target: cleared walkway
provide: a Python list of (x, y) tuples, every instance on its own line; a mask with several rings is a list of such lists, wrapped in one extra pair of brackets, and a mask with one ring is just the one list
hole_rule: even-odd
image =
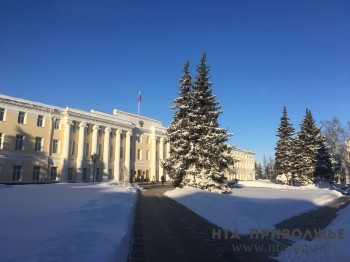
[[(248, 236), (240, 236), (240, 239), (235, 238), (230, 240), (232, 233), (227, 238), (223, 232), (221, 238), (213, 237), (213, 230), (218, 233), (219, 227), (207, 221), (193, 212), (168, 197), (164, 196), (164, 192), (173, 188), (169, 186), (159, 187), (151, 187), (146, 191), (139, 193), (134, 226), (132, 247), (129, 262), (143, 261), (147, 262), (160, 261), (275, 261), (272, 257), (276, 255), (287, 246), (292, 244), (293, 242), (289, 240), (279, 240), (263, 237), (265, 238), (252, 239)], [(304, 230), (313, 228), (320, 229), (325, 228), (336, 216), (338, 210), (348, 205), (350, 201), (350, 196), (345, 196), (325, 206), (313, 211), (294, 217), (276, 225), (276, 228), (287, 229), (285, 228), (295, 229), (296, 228)]]
[[(204, 219), (185, 207), (164, 195), (165, 191), (172, 189), (169, 185), (165, 187), (160, 187), (150, 188), (146, 191), (140, 192), (138, 201), (134, 227), (132, 249), (129, 261), (205, 261), (242, 261), (242, 259), (237, 258), (236, 254), (232, 249), (232, 241), (227, 239), (213, 239), (212, 234), (213, 230), (217, 230), (218, 227)], [(262, 255), (259, 253), (259, 261), (272, 261), (269, 259), (262, 259)]]

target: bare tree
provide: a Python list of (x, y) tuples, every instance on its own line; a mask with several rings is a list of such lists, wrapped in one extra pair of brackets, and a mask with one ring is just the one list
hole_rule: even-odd
[(270, 179), (270, 180), (275, 178), (275, 174), (274, 170), (275, 162), (274, 158), (270, 156), (268, 159), (267, 156), (263, 155), (263, 162), (261, 167), (262, 171), (262, 178), (266, 179)]
[(274, 158), (270, 156), (268, 160), (269, 171), (269, 175), (270, 175), (269, 179), (274, 179), (276, 178), (275, 167), (275, 160)]
[(262, 167), (260, 163), (258, 165), (255, 161), (255, 173), (256, 179), (261, 179), (263, 178), (263, 174)]
[(347, 123), (347, 126), (342, 126), (339, 119), (335, 117), (331, 120), (321, 121), (323, 132), (326, 138), (326, 141), (330, 148), (330, 152), (335, 161), (334, 166), (337, 178), (339, 179), (342, 184), (346, 184), (346, 177), (349, 176), (349, 146), (348, 148), (350, 137), (350, 122)]

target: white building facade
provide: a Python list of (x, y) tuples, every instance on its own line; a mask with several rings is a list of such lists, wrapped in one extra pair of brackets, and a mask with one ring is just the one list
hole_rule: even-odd
[(232, 173), (232, 171), (227, 174), (227, 178), (230, 180), (234, 179), (241, 180), (255, 180), (255, 153), (251, 151), (241, 149), (237, 148), (234, 148), (231, 152), (231, 154), (234, 160), (233, 171)]

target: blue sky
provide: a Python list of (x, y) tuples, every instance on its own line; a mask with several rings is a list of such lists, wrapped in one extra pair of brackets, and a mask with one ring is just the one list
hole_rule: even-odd
[(229, 143), (256, 152), (258, 161), (265, 155), (273, 155), (276, 138), (275, 133), (285, 104), (293, 125), (298, 129), (306, 108), (310, 109), (318, 123), (336, 116), (345, 124), (350, 118), (350, 1), (297, 0), (293, 1), (271, 0), (228, 1), (188, 0), (167, 1), (67, 0), (36, 1), (0, 0), (0, 93), (53, 105), (75, 107), (85, 110), (96, 109), (110, 113), (115, 108), (137, 114), (137, 97), (139, 89), (142, 94), (141, 114), (161, 120), (165, 126), (170, 123), (173, 113), (169, 108), (176, 97), (178, 82), (184, 63), (189, 59), (193, 76), (203, 52), (207, 53), (207, 62), (211, 69), (212, 88), (224, 111), (220, 118), (220, 124), (234, 134)]

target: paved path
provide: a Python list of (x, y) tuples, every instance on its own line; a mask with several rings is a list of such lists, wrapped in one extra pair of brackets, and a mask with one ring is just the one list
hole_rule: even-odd
[[(240, 239), (227, 239), (222, 232), (222, 239), (213, 238), (213, 230), (220, 231), (219, 227), (209, 222), (170, 198), (164, 196), (164, 192), (173, 188), (168, 186), (149, 188), (149, 190), (141, 192), (138, 197), (133, 234), (133, 242), (129, 262), (143, 261), (147, 262), (168, 261), (269, 261), (276, 261), (271, 257), (277, 255), (281, 248), (293, 243), (288, 240), (279, 240), (268, 238), (260, 239), (252, 239), (248, 236), (240, 236)], [(307, 229), (316, 228), (318, 229), (326, 227), (336, 216), (337, 211), (341, 208), (345, 207), (350, 201), (350, 197), (347, 196), (340, 199), (316, 210), (294, 217), (276, 225), (277, 228), (296, 228)], [(233, 234), (227, 234), (230, 238)]]
[[(294, 229), (300, 229), (304, 236), (306, 229), (310, 231), (323, 229), (327, 227), (337, 216), (337, 212), (341, 209), (347, 207), (350, 203), (350, 196), (344, 196), (340, 198), (314, 210), (295, 216), (282, 222), (275, 225), (276, 229), (289, 229), (290, 231)], [(312, 231), (312, 237), (314, 237), (314, 233)], [(310, 238), (306, 240), (311, 240)]]

